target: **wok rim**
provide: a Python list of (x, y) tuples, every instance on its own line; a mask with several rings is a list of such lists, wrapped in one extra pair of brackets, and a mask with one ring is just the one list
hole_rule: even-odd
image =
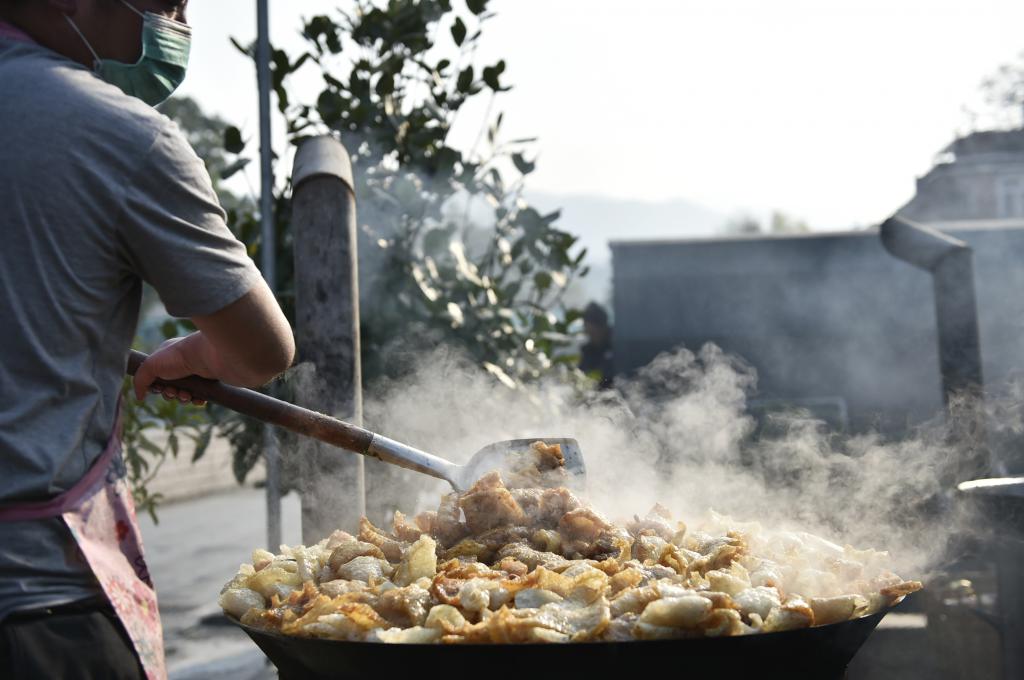
[[(337, 640), (333, 639), (289, 635), (270, 629), (259, 628), (247, 625), (225, 612), (224, 617), (247, 633), (256, 644), (256, 635), (290, 641), (302, 641), (313, 644), (328, 644), (332, 646), (348, 646), (388, 648), (445, 649), (476, 648), (506, 648), (510, 649), (557, 648), (604, 647), (618, 645), (648, 645), (652, 646), (668, 644), (676, 645), (688, 643), (708, 645), (709, 641), (724, 640), (779, 639), (789, 636), (806, 635), (808, 630), (821, 631), (820, 635), (827, 635), (826, 631), (850, 626), (859, 623), (865, 626), (870, 625), (869, 636), (885, 616), (900, 606), (911, 595), (905, 595), (897, 602), (873, 613), (829, 624), (764, 633), (741, 635), (643, 640), (588, 641), (556, 643), (539, 643), (535, 642), (511, 643), (480, 642), (447, 644), (439, 643), (392, 643), (376, 641)], [(729, 644), (713, 642), (709, 644)]]

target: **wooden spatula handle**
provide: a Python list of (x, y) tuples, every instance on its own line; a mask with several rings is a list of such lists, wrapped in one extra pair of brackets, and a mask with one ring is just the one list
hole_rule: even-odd
[[(317, 412), (282, 401), (253, 390), (227, 385), (218, 381), (194, 376), (173, 380), (159, 380), (153, 384), (157, 387), (172, 387), (189, 392), (193, 398), (209, 401), (257, 419), (325, 442), (355, 453), (366, 454), (374, 435), (369, 431)], [(149, 357), (145, 354), (132, 349), (128, 360), (127, 373), (133, 376), (141, 364)]]

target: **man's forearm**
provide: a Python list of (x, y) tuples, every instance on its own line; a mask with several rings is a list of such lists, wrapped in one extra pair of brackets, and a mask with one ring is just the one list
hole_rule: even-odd
[[(191, 335), (165, 343), (141, 365), (135, 376), (135, 392), (142, 400), (153, 382), (159, 378), (171, 380), (193, 375), (214, 379), (238, 386), (253, 387), (263, 385), (288, 368), (293, 360), (295, 347), (291, 329), (272, 294), (261, 279), (246, 295), (213, 314), (191, 318), (199, 330)], [(165, 391), (165, 396), (175, 397), (174, 391)]]
[(225, 350), (218, 349), (202, 331), (198, 331), (156, 350), (139, 368), (135, 375), (134, 384), (137, 397), (143, 399), (153, 382), (161, 378), (171, 380), (196, 375), (243, 387), (258, 387), (268, 382), (286, 369), (291, 361), (292, 351), (289, 347), (260, 361)]

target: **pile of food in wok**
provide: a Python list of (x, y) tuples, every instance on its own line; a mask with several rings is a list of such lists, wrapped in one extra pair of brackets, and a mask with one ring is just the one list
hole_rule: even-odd
[(922, 586), (918, 581), (905, 581), (890, 571), (888, 553), (844, 547), (807, 533), (772, 530), (713, 514), (698, 527), (688, 527), (658, 504), (646, 515), (616, 526), (565, 487), (561, 448), (538, 442), (517, 456), (516, 467), (484, 475), (467, 492), (444, 495), (437, 510), (423, 513), (410, 520), (396, 510), (390, 531), (379, 528), (363, 517), (357, 537), (340, 530), (313, 546), (282, 547), (279, 554), (257, 549), (223, 590), (219, 602), (226, 613), (250, 627), (306, 638), (389, 643), (528, 643), (609, 642), (749, 635), (825, 625), (865, 616), (891, 606)]

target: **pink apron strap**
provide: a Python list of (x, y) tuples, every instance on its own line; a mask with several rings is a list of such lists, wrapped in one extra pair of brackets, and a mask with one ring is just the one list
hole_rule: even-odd
[(35, 42), (28, 34), (11, 24), (0, 20), (0, 38), (21, 42), (35, 43)]
[(94, 488), (96, 482), (106, 475), (112, 459), (121, 449), (113, 443), (120, 441), (122, 426), (121, 404), (119, 400), (114, 428), (103, 453), (92, 465), (80, 481), (71, 488), (47, 501), (27, 502), (10, 505), (0, 505), (0, 521), (21, 521), (41, 519), (60, 516), (79, 505)]

